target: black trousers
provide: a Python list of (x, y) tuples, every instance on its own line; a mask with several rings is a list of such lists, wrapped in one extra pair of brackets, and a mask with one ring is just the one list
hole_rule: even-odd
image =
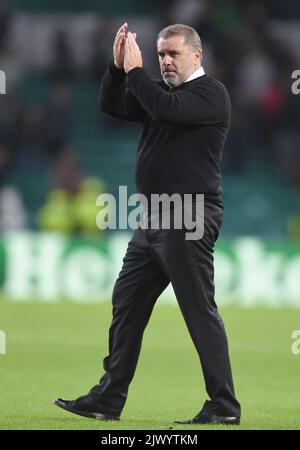
[(235, 397), (225, 329), (214, 299), (214, 273), (213, 256), (214, 244), (218, 236), (222, 220), (222, 208), (205, 206), (204, 236), (200, 240), (185, 240), (185, 230), (145, 230), (139, 229), (135, 231), (123, 260), (123, 266), (115, 285), (112, 298), (113, 308), (113, 318), (109, 333), (109, 354), (104, 360), (104, 374), (97, 385), (90, 390), (97, 398), (101, 406), (114, 413), (120, 414), (125, 404), (130, 383), (134, 375), (141, 349), (143, 333), (157, 299), (171, 281), (181, 311), (199, 356), (204, 376), (206, 388), (210, 400), (205, 402), (202, 411), (212, 414), (231, 416), (240, 416), (240, 406)]

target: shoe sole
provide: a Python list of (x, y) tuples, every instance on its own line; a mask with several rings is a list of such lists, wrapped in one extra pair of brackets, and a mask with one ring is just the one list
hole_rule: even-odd
[(106, 415), (99, 413), (87, 412), (67, 407), (65, 404), (57, 400), (54, 400), (53, 403), (59, 407), (65, 410), (70, 412), (84, 417), (91, 418), (104, 421), (119, 421), (120, 419), (119, 417)]
[(202, 422), (198, 421), (200, 422), (189, 420), (191, 421), (177, 421), (173, 422), (176, 424), (187, 425), (229, 425), (240, 425), (240, 421), (239, 419), (235, 419), (231, 421), (209, 421), (205, 422), (205, 421)]

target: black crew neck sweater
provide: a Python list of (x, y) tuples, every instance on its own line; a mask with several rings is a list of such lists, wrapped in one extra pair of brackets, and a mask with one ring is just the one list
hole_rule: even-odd
[(205, 195), (205, 199), (218, 205), (222, 205), (221, 194), (221, 171), (220, 166), (223, 148), (230, 122), (231, 109), (229, 96), (223, 84), (207, 74), (174, 88), (170, 88), (164, 81), (156, 82), (151, 79), (143, 68), (134, 68), (126, 75), (125, 71), (116, 68), (112, 62), (103, 77), (100, 94), (100, 104), (102, 111), (114, 117), (144, 123), (139, 142), (137, 152), (135, 178), (138, 192), (148, 196), (153, 193), (181, 194), (188, 193), (197, 193)]

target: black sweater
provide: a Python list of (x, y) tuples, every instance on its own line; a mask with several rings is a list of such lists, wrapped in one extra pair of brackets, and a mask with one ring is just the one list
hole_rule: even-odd
[(134, 68), (127, 75), (123, 70), (117, 69), (112, 62), (103, 77), (100, 95), (100, 104), (102, 111), (114, 117), (144, 123), (138, 146), (136, 164), (136, 183), (138, 192), (148, 196), (152, 193), (165, 193), (169, 194), (178, 193), (196, 193), (205, 194), (205, 199), (221, 205), (221, 180), (220, 165), (223, 148), (229, 126), (231, 109), (229, 96), (223, 84), (206, 74), (189, 82), (184, 83), (177, 87), (171, 88), (163, 82), (153, 82), (143, 68)]

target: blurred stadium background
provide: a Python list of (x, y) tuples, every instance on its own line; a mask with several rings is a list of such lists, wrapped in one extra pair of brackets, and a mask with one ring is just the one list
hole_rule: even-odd
[[(49, 400), (61, 394), (78, 395), (94, 383), (101, 359), (106, 353), (107, 328), (110, 321), (110, 295), (129, 237), (128, 231), (100, 231), (95, 228), (96, 198), (102, 191), (117, 195), (119, 185), (127, 185), (129, 194), (134, 192), (134, 163), (139, 126), (110, 119), (99, 111), (97, 100), (101, 77), (112, 56), (112, 45), (116, 30), (126, 19), (141, 45), (145, 67), (153, 77), (159, 77), (155, 45), (157, 32), (169, 23), (185, 23), (197, 29), (203, 41), (205, 71), (225, 83), (232, 100), (232, 125), (224, 151), (223, 178), (225, 213), (221, 236), (215, 249), (217, 302), (222, 308), (230, 337), (238, 390), (248, 409), (249, 427), (300, 427), (299, 398), (299, 357), (291, 353), (291, 332), (299, 328), (300, 220), (300, 97), (291, 93), (292, 72), (300, 67), (300, 1), (171, 0), (142, 2), (127, 0), (108, 2), (100, 0), (9, 0), (0, 0), (0, 69), (6, 73), (6, 95), (0, 95), (0, 327), (7, 335), (7, 355), (0, 355), (1, 389), (7, 414), (0, 428), (97, 427), (77, 418), (63, 421), (64, 413), (49, 411)], [(195, 357), (181, 318), (170, 303), (175, 302), (169, 288), (159, 301), (163, 304), (155, 314), (146, 337), (145, 350), (128, 408), (128, 428), (134, 428), (141, 413), (140, 396), (153, 402), (151, 380), (155, 379), (155, 389), (163, 391), (155, 408), (144, 414), (158, 419), (138, 426), (150, 427), (161, 426), (168, 402), (167, 391), (174, 397), (173, 414), (191, 414), (200, 404), (192, 389), (178, 390), (181, 374), (177, 367), (189, 366), (197, 374)], [(151, 359), (151, 351), (160, 346), (168, 351), (169, 358), (161, 357), (160, 370)], [(166, 324), (170, 329), (168, 339), (164, 340)], [(173, 381), (169, 379), (170, 369), (174, 375)], [(190, 386), (196, 385), (191, 374)]]

